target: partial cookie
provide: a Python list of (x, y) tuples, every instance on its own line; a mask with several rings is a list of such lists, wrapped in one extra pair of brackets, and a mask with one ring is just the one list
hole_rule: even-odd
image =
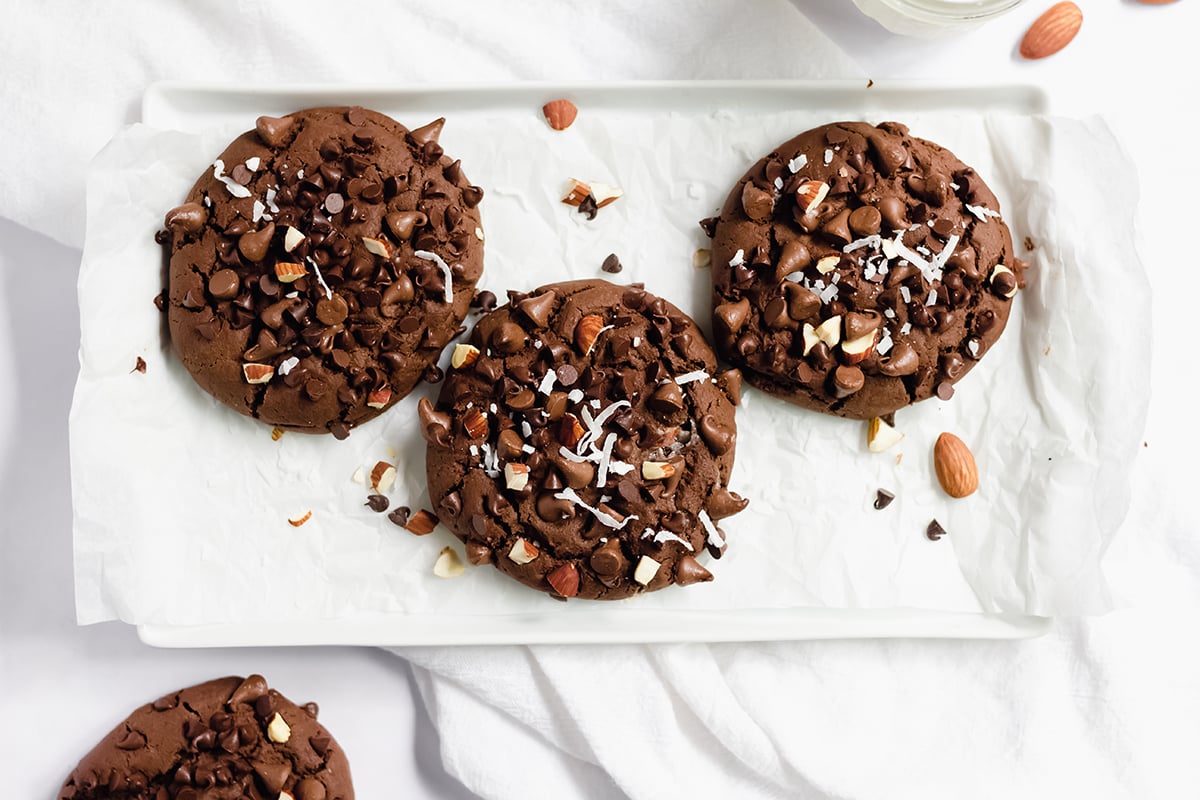
[(169, 326), (175, 350), (198, 384), (228, 406), (274, 427), (346, 437), (350, 428), (378, 415), (412, 389), (460, 328), (482, 269), (483, 239), (478, 207), (483, 191), (468, 182), (459, 163), (444, 155), (438, 141), (443, 119), (412, 131), (383, 114), (356, 108), (315, 108), (280, 118), (260, 117), (255, 130), (237, 137), (196, 183), (184, 204), (165, 216), (170, 241)]
[(311, 703), (299, 708), (267, 685), (263, 676), (253, 675), (248, 678), (227, 677), (175, 692), (139, 708), (106, 736), (77, 766), (59, 793), (60, 800), (99, 800), (113, 798), (140, 800), (353, 800), (354, 795), (347, 758), (326, 729), (316, 721), (317, 707)]
[(741, 368), (752, 385), (802, 407), (852, 418), (878, 417), (934, 395), (948, 400), (955, 384), (986, 354), (1004, 330), (1025, 266), (1014, 256), (1010, 233), (1000, 215), (998, 201), (976, 172), (939, 145), (910, 135), (901, 124), (834, 123), (802, 133), (759, 161), (733, 188), (718, 219), (703, 222), (713, 241), (712, 269), (715, 343), (722, 357)]
[(728, 489), (736, 442), (735, 409), (741, 378), (736, 369), (718, 374), (715, 355), (694, 322), (674, 306), (636, 286), (622, 287), (598, 279), (545, 285), (526, 295), (510, 291), (510, 303), (479, 320), (467, 344), (457, 345), (436, 407), (423, 399), (419, 407), (427, 448), (428, 491), (441, 520), (465, 542), (468, 558), (475, 564), (490, 563), (525, 584), (560, 597), (616, 599), (678, 583), (682, 585), (713, 579), (697, 558), (705, 549), (718, 558), (726, 544), (716, 522), (745, 508), (746, 501)]

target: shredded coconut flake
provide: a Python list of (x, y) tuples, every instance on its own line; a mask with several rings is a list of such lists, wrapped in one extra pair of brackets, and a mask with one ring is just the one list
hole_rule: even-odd
[(433, 252), (422, 250), (415, 250), (413, 256), (429, 261), (434, 262), (439, 267), (443, 274), (444, 282), (444, 301), (447, 303), (453, 303), (453, 286), (451, 268), (440, 256)]
[(885, 308), (883, 312), (884, 316), (889, 319), (894, 319), (896, 315), (894, 310), (890, 308)]
[(483, 457), (481, 465), (484, 469), (489, 478), (497, 478), (501, 475), (501, 471), (499, 467), (499, 459), (498, 452), (485, 442), (480, 445)]
[(532, 428), (531, 424), (527, 421), (523, 420), (521, 423), (521, 429), (523, 438), (529, 438), (532, 434)]
[(710, 543), (719, 548), (723, 548), (726, 542), (721, 533), (714, 524), (708, 514), (705, 510), (700, 510), (697, 516), (702, 525), (705, 529)]
[(261, 162), (260, 157), (256, 156), (249, 158), (244, 162), (246, 167), (253, 172), (259, 169)]
[(299, 358), (292, 356), (283, 361), (279, 366), (277, 370), (279, 375), (284, 376), (288, 375), (299, 363)]
[(900, 293), (902, 298), (905, 303), (911, 302), (911, 292), (908, 286), (901, 285), (900, 289)]
[(936, 289), (931, 289), (925, 301), (924, 305), (928, 307), (936, 305), (938, 297)]
[(674, 382), (680, 385), (695, 381), (699, 381), (703, 382), (710, 377), (706, 371), (698, 370), (675, 377)]
[(732, 258), (729, 262), (729, 267), (735, 267), (743, 265), (745, 262), (745, 254), (743, 249), (738, 249)]
[(899, 331), (900, 335), (908, 335), (911, 331), (912, 326), (910, 322), (905, 322), (901, 327)]
[(964, 204), (967, 210), (979, 219), (980, 221), (987, 222), (989, 218), (997, 218), (1002, 217), (1000, 213), (987, 207), (968, 204)]
[(605, 440), (601, 450), (597, 474), (597, 488), (603, 488), (605, 487), (610, 466), (612, 449), (616, 439), (616, 433), (609, 433)]
[(653, 538), (654, 543), (661, 544), (668, 542), (676, 542), (683, 545), (689, 552), (694, 552), (693, 546), (686, 540), (667, 530), (663, 530), (656, 532), (648, 528), (641, 535), (642, 539)]
[(234, 198), (247, 198), (252, 195), (248, 188), (238, 183), (224, 174), (225, 166), (223, 160), (217, 159), (213, 164), (213, 177), (223, 183)]
[(882, 237), (877, 234), (873, 234), (851, 242), (842, 248), (844, 253), (849, 253), (865, 247), (870, 247), (874, 249), (878, 249), (882, 247)]
[(801, 154), (789, 161), (788, 166), (789, 171), (794, 174), (798, 172), (807, 165), (807, 157), (805, 154)]
[(582, 390), (577, 389), (573, 389), (568, 393), (567, 397), (569, 401), (573, 403), (577, 403), (581, 401), (585, 396)]
[(773, 182), (775, 187), (777, 191), (781, 191), (783, 189), (784, 183), (781, 177), (777, 177)]
[(263, 217), (267, 207), (259, 200), (255, 199), (253, 204), (252, 219), (253, 222), (259, 222)]
[(324, 279), (319, 267), (311, 256), (310, 256), (305, 259), (312, 267), (319, 283), (324, 290), (327, 299), (332, 299), (333, 294), (331, 289)]
[(875, 351), (879, 355), (886, 355), (893, 347), (894, 343), (891, 337), (890, 331), (885, 330), (881, 339), (876, 345)]
[(824, 165), (830, 165), (832, 161), (833, 157), (833, 149), (826, 148), (824, 152)]
[(940, 277), (943, 270), (948, 261), (952, 256), (956, 248), (959, 241), (959, 237), (956, 233), (948, 238), (942, 250), (933, 260), (933, 265)]
[(557, 379), (554, 370), (548, 369), (539, 385), (539, 392), (548, 396), (552, 391)]
[(554, 495), (555, 499), (566, 499), (589, 511), (603, 524), (616, 530), (621, 530), (632, 520), (638, 519), (637, 515), (631, 515), (618, 522), (614, 517), (587, 504), (573, 489), (566, 488)]

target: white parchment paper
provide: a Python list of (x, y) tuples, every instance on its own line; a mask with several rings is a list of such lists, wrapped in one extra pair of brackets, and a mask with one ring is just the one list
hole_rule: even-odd
[[(1128, 507), (1129, 462), (1144, 429), (1149, 369), (1149, 287), (1132, 242), (1136, 184), (1131, 166), (1103, 121), (946, 114), (903, 114), (915, 134), (943, 143), (979, 171), (999, 196), (1019, 254), (1034, 265), (1003, 338), (959, 386), (951, 402), (928, 401), (896, 414), (904, 442), (884, 455), (866, 452), (864, 424), (802, 411), (747, 388), (738, 416), (738, 458), (730, 487), (751, 499), (749, 510), (723, 523), (731, 547), (712, 567), (715, 582), (623, 601), (629, 607), (661, 609), (746, 609), (809, 606), (1071, 614), (1103, 612), (1109, 603), (1099, 558)], [(198, 389), (173, 354), (153, 299), (163, 285), (163, 263), (152, 234), (237, 130), (187, 134), (134, 126), (121, 133), (95, 160), (89, 177), (87, 238), (80, 278), (81, 368), (71, 420), (77, 611), (83, 624), (114, 618), (141, 624), (248, 623), (385, 613), (494, 615), (565, 608), (486, 567), (449, 581), (432, 575), (440, 548), (458, 542), (444, 528), (418, 539), (363, 506), (367, 491), (351, 475), (383, 458), (399, 467), (392, 505), (428, 507), (415, 407), (428, 385), (344, 441), (288, 433), (273, 442), (270, 429), (224, 408)], [(794, 133), (835, 119), (819, 110), (750, 114), (585, 110), (569, 132), (552, 133), (535, 111), (450, 120), (441, 141), (486, 192), (482, 210), (487, 238), (483, 287), (498, 293), (568, 278), (601, 277), (600, 262), (614, 251), (626, 266), (618, 280), (643, 282), (708, 326), (709, 272), (692, 267), (693, 250), (708, 245), (696, 221), (717, 211), (728, 189), (749, 164)], [(936, 487), (931, 445), (942, 430), (954, 431), (972, 447), (982, 475), (978, 493), (953, 502)], [(590, 222), (558, 201), (567, 176), (620, 185), (626, 195)], [(880, 486), (898, 495), (884, 512), (871, 507)], [(923, 536), (932, 517), (950, 533), (937, 543)], [(299, 529), (287, 522), (309, 509), (313, 518)], [(562, 613), (585, 613), (592, 604), (577, 602)], [(130, 372), (139, 356), (147, 362), (146, 374)]]

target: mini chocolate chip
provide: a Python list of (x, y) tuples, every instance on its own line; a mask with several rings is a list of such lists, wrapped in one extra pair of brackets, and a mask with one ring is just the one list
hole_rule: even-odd
[(874, 502), (874, 508), (877, 510), (883, 510), (894, 500), (895, 496), (892, 492), (884, 489), (878, 489), (875, 501)]
[(579, 374), (575, 367), (569, 364), (562, 364), (556, 370), (557, 379), (562, 386), (567, 387), (573, 386), (579, 378)]
[(933, 541), (937, 541), (938, 540), (947, 534), (947, 532), (941, 524), (934, 518), (927, 527), (926, 534), (927, 538)]
[(411, 509), (406, 506), (399, 506), (387, 515), (388, 520), (397, 526), (404, 527), (408, 523), (411, 513)]
[(942, 381), (937, 384), (936, 391), (938, 398), (944, 401), (947, 401), (953, 397), (955, 389), (952, 383), (948, 381)]
[(609, 254), (604, 260), (601, 266), (602, 271), (613, 274), (622, 272), (623, 266), (616, 254)]
[(365, 505), (369, 507), (373, 511), (379, 513), (386, 511), (390, 504), (389, 499), (385, 496), (378, 494), (370, 494)]

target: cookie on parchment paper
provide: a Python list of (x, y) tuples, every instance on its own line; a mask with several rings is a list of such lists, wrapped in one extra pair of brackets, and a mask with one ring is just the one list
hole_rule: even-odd
[(444, 119), (411, 131), (387, 116), (357, 107), (314, 108), (279, 118), (260, 117), (255, 130), (237, 137), (196, 182), (185, 203), (165, 216), (170, 249), (168, 316), (173, 347), (197, 383), (220, 401), (243, 414), (280, 428), (345, 437), (349, 429), (374, 417), (408, 393), (458, 331), (482, 271), (483, 237), (478, 207), (482, 193), (437, 143)]
[(318, 720), (316, 704), (297, 706), (268, 686), (262, 675), (226, 677), (174, 692), (135, 710), (80, 761), (57, 796), (62, 800), (276, 800), (354, 800), (349, 766), (344, 753)]
[(713, 579), (698, 558), (707, 550), (718, 557), (726, 545), (717, 521), (743, 510), (747, 502), (728, 488), (736, 444), (734, 409), (741, 389), (738, 371), (719, 372), (713, 351), (694, 322), (674, 306), (636, 286), (621, 287), (600, 279), (548, 284), (527, 294), (510, 293), (510, 303), (481, 318), (465, 344), (457, 345), (438, 403), (420, 402), (421, 427), (426, 438), (429, 493), (440, 519), (463, 540), (472, 563), (490, 563), (520, 582), (558, 597), (610, 599)]
[(852, 418), (878, 417), (932, 396), (950, 399), (954, 386), (994, 345), (1005, 327), (1025, 267), (1014, 255), (1010, 232), (1001, 218), (998, 200), (977, 173), (943, 147), (911, 135), (904, 125), (849, 122), (824, 125), (791, 139), (757, 162), (735, 186), (718, 217), (703, 223), (713, 238), (712, 269), (714, 339), (719, 352), (756, 387), (805, 408)]

